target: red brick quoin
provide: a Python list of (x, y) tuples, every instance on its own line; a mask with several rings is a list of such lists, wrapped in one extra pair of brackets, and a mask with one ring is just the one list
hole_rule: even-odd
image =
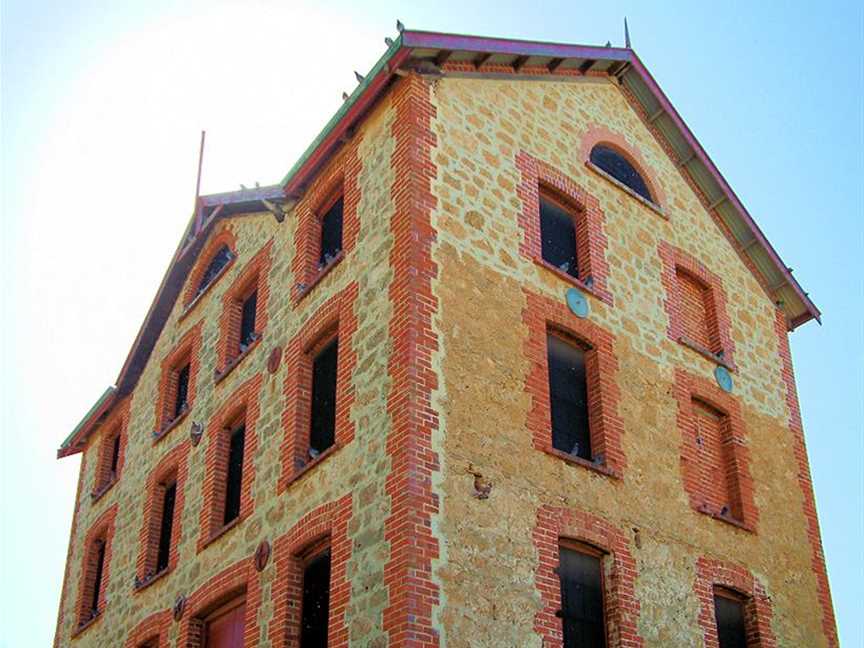
[(705, 648), (719, 648), (715, 615), (714, 596), (716, 587), (721, 587), (741, 595), (745, 602), (744, 607), (747, 644), (748, 648), (776, 648), (777, 644), (771, 628), (771, 618), (772, 612), (770, 599), (764, 588), (744, 567), (700, 556), (696, 565), (697, 576), (694, 585), (694, 590), (700, 603), (698, 622), (704, 633)]
[[(262, 378), (261, 374), (257, 374), (238, 388), (225, 400), (224, 404), (212, 417), (206, 433), (207, 441), (203, 490), (203, 503), (200, 516), (200, 534), (197, 548), (199, 552), (229, 529), (237, 525), (252, 513), (254, 505), (252, 497), (252, 486), (254, 482), (254, 458), (257, 447), (256, 427), (259, 416), (259, 404), (258, 399)], [(242, 421), (245, 425), (245, 436), (239, 516), (227, 526), (223, 526), (224, 504), (230, 433)]]
[[(200, 362), (202, 320), (190, 328), (175, 347), (163, 360), (161, 364), (161, 376), (156, 407), (156, 427), (154, 431), (154, 442), (162, 439), (183, 420), (188, 412), (192, 409), (197, 391), (197, 379)], [(177, 395), (178, 373), (188, 361), (190, 367), (189, 374), (187, 399), (188, 407), (176, 417), (174, 415)]]
[(432, 477), (440, 468), (439, 458), (431, 443), (439, 425), (438, 414), (432, 403), (432, 393), (438, 387), (437, 376), (432, 367), (432, 358), (439, 348), (432, 322), (439, 304), (431, 288), (438, 269), (431, 256), (436, 233), (431, 223), (431, 211), (437, 202), (431, 191), (431, 181), (437, 175), (430, 155), (437, 139), (430, 127), (436, 111), (430, 100), (430, 86), (416, 74), (398, 81), (392, 93), (392, 104), (396, 112), (392, 128), (395, 145), (391, 164), (395, 173), (391, 193), (395, 209), (390, 225), (394, 240), (390, 258), (393, 275), (389, 290), (392, 312), (390, 323), (391, 354), (387, 364), (391, 382), (387, 406), (392, 425), (385, 444), (392, 464), (384, 486), (390, 499), (390, 512), (385, 521), (385, 535), (391, 554), (383, 572), (390, 599), (383, 616), (383, 627), (393, 648), (433, 648), (439, 646), (439, 634), (433, 622), (434, 609), (439, 605), (439, 586), (432, 577), (432, 564), (439, 556), (439, 542), (432, 530), (432, 521), (439, 511), (438, 495), (432, 490)]
[[(663, 264), (661, 278), (666, 294), (664, 305), (669, 319), (668, 336), (671, 340), (684, 344), (716, 361), (722, 358), (722, 363), (734, 371), (735, 367), (733, 357), (735, 346), (731, 336), (731, 327), (726, 308), (727, 299), (720, 277), (708, 270), (704, 265), (681, 249), (662, 241), (657, 248)], [(688, 331), (699, 327), (696, 323), (688, 322), (688, 317), (691, 312), (684, 301), (692, 296), (682, 291), (681, 278), (691, 284), (700, 285), (706, 293), (704, 301), (705, 313), (707, 321), (707, 339), (690, 339), (692, 335), (688, 335)]]
[[(552, 271), (556, 276), (585, 289), (608, 304), (613, 304), (612, 294), (607, 290), (608, 267), (605, 257), (605, 251), (608, 243), (605, 233), (605, 217), (597, 199), (560, 171), (523, 151), (516, 156), (516, 164), (521, 173), (521, 181), (517, 189), (517, 194), (521, 200), (523, 207), (519, 217), (519, 224), (524, 236), (520, 244), (520, 253), (539, 265)], [(540, 223), (540, 193), (549, 195), (576, 213), (575, 231), (580, 280), (576, 279), (545, 262), (542, 257)], [(586, 283), (589, 276), (592, 284)]]
[(176, 566), (178, 558), (178, 548), (182, 532), (181, 525), (183, 509), (185, 484), (187, 473), (187, 459), (191, 443), (188, 439), (173, 447), (148, 476), (146, 494), (144, 501), (143, 522), (139, 535), (140, 548), (136, 566), (137, 585), (139, 590), (152, 582), (161, 575), (156, 573), (156, 566), (165, 490), (165, 485), (172, 481), (176, 482), (176, 490), (168, 565), (163, 574), (172, 571)]
[[(290, 293), (295, 305), (342, 259), (354, 249), (359, 231), (358, 205), (360, 200), (359, 176), (362, 166), (358, 151), (361, 139), (355, 136), (335, 157), (323, 171), (319, 173), (296, 207), (295, 211), (297, 220), (294, 238), (295, 252), (291, 265), (294, 281)], [(319, 268), (321, 225), (321, 218), (341, 194), (343, 198), (343, 229), (342, 252), (326, 268)]]
[[(754, 488), (749, 469), (749, 451), (739, 404), (735, 397), (723, 391), (713, 382), (693, 375), (681, 369), (676, 369), (674, 392), (678, 405), (677, 424), (682, 437), (681, 464), (684, 487), (695, 510), (755, 532), (758, 521), (758, 512), (754, 500)], [(719, 438), (702, 438), (706, 431), (699, 428), (695, 407), (706, 405), (720, 415)], [(724, 475), (718, 477), (712, 466), (723, 471)], [(727, 513), (720, 513), (723, 505), (730, 506)]]
[(256, 648), (259, 644), (261, 633), (258, 623), (258, 613), (262, 598), (260, 576), (255, 567), (254, 555), (237, 562), (211, 578), (186, 599), (184, 613), (180, 623), (179, 636), (176, 644), (177, 648), (204, 648), (207, 616), (222, 606), (234, 600), (242, 598), (245, 602), (245, 610), (243, 644), (244, 648)]
[[(84, 538), (83, 549), (84, 558), (79, 577), (78, 598), (76, 608), (76, 625), (72, 637), (76, 636), (93, 626), (97, 621), (103, 617), (107, 603), (106, 593), (110, 579), (110, 570), (113, 540), (115, 529), (115, 520), (119, 505), (114, 504), (102, 514), (90, 528)], [(105, 549), (101, 582), (102, 586), (97, 606), (98, 614), (95, 618), (91, 617), (90, 605), (94, 591), (98, 585), (95, 581), (95, 573), (97, 565), (97, 543), (105, 543)]]
[(299, 648), (303, 576), (303, 555), (306, 550), (317, 545), (330, 547), (331, 555), (330, 597), (328, 627), (328, 648), (340, 648), (348, 646), (348, 631), (345, 621), (345, 614), (350, 598), (350, 583), (347, 577), (347, 564), (351, 554), (351, 542), (346, 532), (352, 513), (352, 499), (349, 493), (338, 500), (324, 504), (303, 516), (290, 530), (275, 541), (273, 557), (277, 569), (272, 591), (274, 610), (269, 629), (269, 638), (274, 648)]
[[(284, 355), (287, 368), (285, 385), (286, 407), (283, 412), (284, 437), (281, 445), (282, 475), (279, 484), (280, 492), (301, 474), (336, 450), (352, 442), (356, 428), (349, 415), (354, 401), (353, 375), (357, 360), (352, 341), (353, 335), (357, 328), (357, 317), (353, 311), (359, 287), (352, 283), (328, 299), (308, 320), (287, 346)], [(336, 392), (335, 444), (311, 462), (308, 457), (311, 408), (312, 365), (316, 353), (337, 336), (339, 341)]]
[(563, 628), (561, 619), (555, 615), (561, 608), (560, 583), (557, 571), (559, 564), (559, 548), (561, 540), (573, 540), (593, 546), (605, 553), (603, 561), (604, 583), (604, 611), (607, 629), (607, 645), (611, 648), (636, 648), (644, 645), (638, 633), (639, 603), (634, 590), (637, 567), (636, 562), (630, 552), (628, 540), (624, 533), (600, 517), (578, 510), (544, 505), (538, 510), (536, 526), (533, 533), (533, 541), (538, 553), (538, 564), (535, 583), (541, 597), (542, 608), (534, 615), (534, 630), (542, 636), (544, 648), (563, 647)]
[(139, 622), (128, 636), (125, 644), (125, 648), (140, 648), (145, 645), (148, 648), (167, 648), (169, 644), (168, 635), (169, 630), (172, 619), (171, 610), (163, 610), (163, 611), (152, 614)]
[[(589, 320), (576, 317), (567, 307), (564, 299), (555, 300), (524, 290), (526, 304), (523, 314), (523, 321), (528, 329), (524, 352), (531, 365), (524, 390), (533, 398), (526, 425), (531, 434), (534, 447), (555, 456), (617, 477), (621, 476), (626, 464), (622, 445), (623, 423), (617, 414), (620, 394), (616, 379), (617, 363), (613, 348), (614, 336)], [(587, 350), (585, 358), (589, 406), (589, 423), (592, 451), (600, 460), (595, 463), (568, 455), (553, 448), (552, 443), (547, 344), (547, 331), (576, 342)]]
[[(129, 420), (131, 399), (128, 397), (115, 407), (107, 420), (101, 424), (102, 432), (99, 445), (93, 489), (90, 495), (94, 501), (100, 499), (119, 479), (124, 465), (127, 440), (127, 431)], [(111, 471), (114, 442), (119, 437), (118, 459), (116, 471)]]

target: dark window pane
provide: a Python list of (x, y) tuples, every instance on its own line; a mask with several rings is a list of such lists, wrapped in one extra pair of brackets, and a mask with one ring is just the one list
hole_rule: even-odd
[(327, 643), (330, 587), (331, 558), (329, 549), (324, 553), (315, 557), (304, 569), (301, 632), (301, 640), (300, 644), (302, 648), (326, 648)]
[(120, 441), (120, 435), (119, 433), (115, 435), (112, 441), (111, 452), (111, 456), (110, 471), (112, 476), (116, 476), (117, 471), (119, 463)]
[(199, 294), (204, 291), (207, 287), (234, 256), (228, 247), (223, 245), (214, 255), (204, 272), (198, 286), (197, 293)]
[(329, 209), (324, 215), (321, 220), (321, 248), (319, 262), (321, 266), (327, 265), (342, 249), (343, 211), (343, 199), (341, 196)]
[(156, 573), (160, 572), (168, 566), (173, 523), (176, 494), (176, 483), (173, 483), (166, 487), (163, 498), (162, 516), (160, 526), (160, 532), (156, 566)]
[(257, 304), (257, 289), (245, 299), (242, 305), (242, 309), (240, 339), (240, 352), (245, 351), (255, 338), (255, 332)]
[(574, 277), (578, 277), (578, 262), (577, 257), (575, 227), (572, 216), (566, 211), (555, 204), (540, 197), (540, 218), (542, 258), (548, 263)]
[(310, 438), (310, 456), (314, 458), (334, 444), (335, 436), (336, 392), (338, 354), (338, 339), (334, 339), (313, 360), (311, 421)]
[(105, 552), (106, 546), (104, 541), (97, 541), (95, 549), (96, 553), (94, 558), (96, 559), (94, 581), (92, 591), (91, 612), (96, 613), (99, 608), (99, 601), (102, 588), (102, 579), (104, 568)]
[(240, 512), (241, 491), (245, 440), (245, 427), (241, 426), (233, 432), (230, 437), (225, 496), (224, 524), (228, 524), (239, 516)]
[(746, 648), (746, 628), (743, 603), (724, 596), (715, 596), (714, 600), (715, 606), (715, 615), (718, 633), (719, 648)]
[(644, 198), (653, 202), (651, 195), (644, 180), (637, 170), (631, 165), (629, 161), (616, 151), (606, 146), (598, 145), (593, 148), (590, 154), (590, 161), (595, 165), (625, 185)]
[(606, 634), (604, 621), (603, 598), (600, 558), (562, 547), (560, 551), (560, 560), (559, 573), (561, 592), (564, 648), (606, 648)]
[(588, 400), (584, 350), (553, 335), (547, 335), (551, 419), (553, 448), (588, 460), (592, 459), (588, 413)]
[(188, 394), (190, 371), (190, 366), (188, 363), (181, 368), (177, 374), (177, 386), (174, 413), (175, 418), (179, 416), (188, 406)]

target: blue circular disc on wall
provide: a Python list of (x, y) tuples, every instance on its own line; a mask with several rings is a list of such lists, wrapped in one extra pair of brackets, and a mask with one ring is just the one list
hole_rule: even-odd
[(731, 393), (733, 388), (733, 380), (731, 375), (727, 368), (723, 366), (719, 366), (715, 369), (714, 374), (716, 381), (722, 390), (728, 393)]
[(575, 288), (569, 288), (566, 294), (566, 301), (569, 308), (577, 317), (586, 318), (589, 312), (589, 307), (587, 299), (584, 294)]

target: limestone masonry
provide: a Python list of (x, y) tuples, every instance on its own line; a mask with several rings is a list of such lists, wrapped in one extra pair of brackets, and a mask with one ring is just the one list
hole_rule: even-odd
[(54, 646), (184, 647), (410, 646), (819, 647), (838, 643), (786, 333), (820, 315), (632, 51), (403, 31), (280, 185), (203, 197), (118, 379), (61, 446), (59, 456), (80, 453), (82, 462)]

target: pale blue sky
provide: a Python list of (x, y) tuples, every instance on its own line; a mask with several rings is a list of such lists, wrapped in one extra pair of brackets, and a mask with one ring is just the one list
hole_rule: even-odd
[(824, 313), (823, 327), (811, 322), (792, 335), (792, 347), (835, 606), (844, 646), (864, 646), (864, 559), (862, 405), (864, 391), (861, 275), (864, 252), (863, 12), (860, 2), (785, 3), (603, 2), (464, 2), (408, 3), (172, 2), (72, 2), (2, 1), (2, 331), (2, 423), (0, 523), (0, 647), (47, 646), (53, 636), (79, 459), (54, 460), (55, 448), (118, 373), (184, 227), (191, 207), (199, 129), (209, 130), (204, 191), (278, 181), (341, 103), (341, 91), (354, 89), (353, 70), (366, 71), (384, 50), (383, 37), (394, 35), (397, 16), (411, 28), (594, 44), (623, 44), (622, 17), (629, 17), (633, 46), (784, 259)]

